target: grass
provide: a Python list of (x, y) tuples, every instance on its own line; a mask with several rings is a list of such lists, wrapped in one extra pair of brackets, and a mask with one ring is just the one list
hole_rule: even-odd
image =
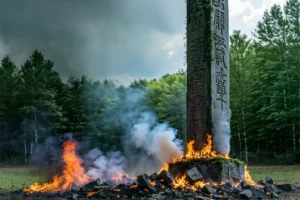
[[(294, 165), (290, 166), (249, 166), (248, 168), (250, 172), (250, 174), (253, 180), (258, 181), (264, 179), (266, 175), (267, 175), (271, 176), (274, 182), (279, 184), (288, 183), (294, 184), (299, 186), (300, 184), (300, 165)], [(280, 194), (281, 198), (281, 199), (288, 200), (300, 200), (300, 193), (283, 193), (285, 194)]]
[(267, 175), (271, 176), (274, 182), (277, 183), (289, 183), (293, 184), (300, 185), (300, 165), (294, 165), (290, 166), (249, 166), (248, 168), (250, 172), (250, 174), (253, 180), (258, 181), (263, 179)]
[(0, 192), (3, 193), (14, 191), (24, 188), (30, 185), (34, 182), (38, 181), (42, 181), (44, 180), (43, 175), (36, 170), (32, 168), (25, 167), (21, 167), (7, 168), (1, 167), (0, 170)]

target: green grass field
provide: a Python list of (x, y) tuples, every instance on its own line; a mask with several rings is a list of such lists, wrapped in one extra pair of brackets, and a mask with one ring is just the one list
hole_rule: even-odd
[(290, 183), (298, 185), (300, 185), (300, 165), (293, 165), (291, 166), (249, 166), (249, 170), (253, 180), (258, 181), (262, 179), (264, 179), (265, 175), (268, 175), (272, 177), (275, 183)]
[[(24, 167), (0, 167), (0, 193), (5, 193), (21, 189), (28, 186), (36, 181), (44, 181), (45, 177), (43, 174), (32, 168)], [(292, 183), (300, 186), (300, 165), (296, 166), (249, 166), (249, 170), (253, 180), (258, 181), (262, 179), (267, 175), (271, 176), (276, 183)], [(289, 198), (283, 198), (286, 199), (300, 199), (300, 195), (295, 197)]]
[(21, 189), (30, 185), (34, 182), (38, 181), (42, 181), (44, 180), (43, 175), (36, 170), (32, 168), (24, 167), (1, 167), (0, 170), (0, 192), (5, 193), (5, 192), (9, 192)]

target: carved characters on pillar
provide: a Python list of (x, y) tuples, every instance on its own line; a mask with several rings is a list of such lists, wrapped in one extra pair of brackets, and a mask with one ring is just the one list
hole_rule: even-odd
[(224, 74), (223, 70), (225, 69), (221, 68), (220, 71), (217, 72), (216, 80), (217, 90), (217, 94), (221, 96), (220, 97), (216, 99), (221, 102), (221, 108), (223, 111), (223, 103), (227, 103), (226, 102), (223, 98), (225, 94), (226, 96), (226, 85), (225, 87), (226, 79), (226, 74)]
[(223, 68), (221, 67), (223, 67), (227, 69), (225, 61), (226, 49), (225, 41), (223, 37), (220, 36), (215, 33), (214, 35), (214, 39), (215, 55), (217, 67)]
[(192, 63), (194, 68), (197, 68), (202, 67), (202, 66), (204, 62), (204, 51), (203, 47), (204, 43), (204, 39), (200, 37), (199, 37), (192, 41), (191, 40), (190, 59), (191, 63)]
[(220, 11), (221, 10), (216, 10), (215, 13), (214, 22), (217, 29), (221, 30), (221, 33), (223, 33), (224, 28), (225, 30), (225, 25), (224, 12)]
[(207, 60), (205, 52), (205, 48), (207, 45), (207, 38), (205, 38), (206, 29), (207, 25), (205, 13), (204, 0), (193, 0), (191, 6), (189, 15), (190, 23), (190, 27), (188, 31), (189, 42), (188, 57), (188, 87), (189, 85), (188, 91), (189, 107), (188, 105), (189, 125), (189, 131), (190, 139), (195, 140), (195, 145), (194, 143), (196, 149), (201, 149), (203, 144), (205, 144), (207, 127), (207, 121), (210, 120), (206, 117), (207, 113), (207, 109), (208, 105), (206, 100), (208, 96), (205, 82), (207, 81), (206, 78), (209, 71), (207, 64), (204, 62)]
[(203, 26), (205, 26), (205, 15), (203, 11), (203, 3), (195, 1), (193, 2), (195, 2), (192, 8), (191, 15), (191, 31), (193, 32), (200, 31), (199, 33), (200, 35), (198, 36), (202, 37), (204, 36), (204, 32), (200, 30), (203, 30)]
[(226, 34), (225, 36), (224, 30), (228, 29), (228, 27), (226, 27), (225, 18), (225, 11), (226, 13), (225, 7), (224, 0), (214, 0), (214, 18), (213, 22), (214, 30), (213, 36), (214, 34), (214, 53), (215, 57), (216, 73), (216, 78), (215, 83), (217, 96), (216, 100), (220, 102), (222, 111), (225, 103), (227, 103), (225, 99), (224, 98), (227, 93), (226, 90), (227, 92), (226, 84), (228, 80), (227, 79), (228, 69), (226, 65), (226, 60), (225, 60), (228, 55), (228, 47), (225, 40)]
[(193, 94), (197, 94), (202, 95), (206, 92), (205, 87), (205, 69), (201, 68), (197, 68), (199, 69), (195, 69), (197, 70), (193, 72), (192, 77), (192, 90)]

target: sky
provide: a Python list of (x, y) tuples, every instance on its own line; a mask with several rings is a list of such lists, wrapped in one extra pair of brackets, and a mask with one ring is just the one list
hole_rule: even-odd
[[(55, 70), (59, 72), (64, 81), (71, 75), (78, 77), (84, 75), (94, 80), (110, 79), (119, 84), (129, 85), (132, 80), (143, 78), (149, 79), (158, 78), (167, 73), (175, 73), (181, 68), (185, 69), (184, 61), (185, 51), (184, 43), (185, 27), (184, 23), (186, 14), (185, 0), (60, 0), (0, 0), (0, 58), (9, 55), (18, 66), (22, 65), (35, 49), (40, 50), (46, 58), (54, 61)], [(230, 33), (234, 30), (240, 30), (250, 36), (266, 9), (270, 9), (273, 4), (285, 5), (286, 0), (229, 0)]]

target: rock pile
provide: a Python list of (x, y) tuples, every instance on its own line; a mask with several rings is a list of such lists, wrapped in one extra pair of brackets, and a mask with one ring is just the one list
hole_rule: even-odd
[[(60, 193), (52, 194), (43, 193), (29, 194), (22, 193), (24, 199), (30, 198), (35, 199), (54, 199), (59, 197), (61, 199), (107, 199), (134, 199), (157, 200), (176, 200), (190, 199), (201, 200), (224, 199), (274, 199), (279, 198), (282, 192), (300, 192), (300, 187), (290, 184), (275, 184), (270, 176), (266, 176), (264, 180), (259, 181), (256, 185), (249, 185), (246, 181), (236, 182), (231, 180), (221, 184), (204, 184), (203, 187), (195, 188), (184, 187), (183, 185), (178, 186), (175, 179), (168, 171), (164, 170), (160, 174), (155, 173), (151, 175), (144, 174), (137, 177), (136, 181), (131, 184), (120, 184), (116, 185), (114, 182), (110, 181), (101, 182), (99, 179), (89, 183), (81, 187), (74, 185), (70, 191)], [(194, 183), (204, 178), (195, 167), (186, 171), (187, 182)]]

